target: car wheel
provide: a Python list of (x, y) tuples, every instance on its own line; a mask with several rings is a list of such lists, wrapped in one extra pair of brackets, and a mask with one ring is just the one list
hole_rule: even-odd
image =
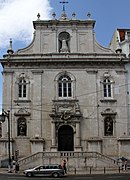
[(33, 176), (34, 175), (30, 172), (29, 172), (25, 175), (29, 177)]
[(55, 172), (51, 175), (55, 178), (59, 177), (59, 174), (56, 172)]

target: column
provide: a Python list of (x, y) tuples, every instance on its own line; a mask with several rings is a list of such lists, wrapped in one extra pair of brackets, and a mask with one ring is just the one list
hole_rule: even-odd
[(55, 123), (53, 121), (51, 124), (52, 130), (51, 134), (52, 132), (52, 146), (56, 146), (56, 134), (55, 130), (56, 132), (55, 127)]
[(76, 146), (80, 146), (80, 123), (78, 123), (80, 122), (76, 123)]

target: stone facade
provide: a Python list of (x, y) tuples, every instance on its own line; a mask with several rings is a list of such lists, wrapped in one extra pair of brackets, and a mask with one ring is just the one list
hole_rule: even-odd
[[(1, 61), (3, 68), (3, 110), (10, 110), (11, 146), (12, 155), (17, 150), (19, 150), (19, 156), (26, 156), (38, 152), (46, 151), (49, 152), (68, 151), (81, 152), (98, 152), (112, 157), (125, 156), (130, 156), (128, 131), (127, 102), (126, 73), (125, 66), (127, 59), (120, 53), (115, 53), (111, 50), (103, 47), (97, 43), (95, 39), (94, 28), (95, 22), (89, 15), (87, 20), (77, 20), (74, 13), (72, 19), (69, 19), (63, 11), (60, 20), (56, 20), (54, 14), (52, 20), (41, 20), (39, 16), (37, 20), (33, 22), (35, 31), (32, 43), (26, 48), (13, 52), (11, 44), (8, 52)], [(8, 137), (7, 130), (7, 122), (2, 124), (2, 136), (0, 139), (0, 148), (3, 156), (6, 151), (4, 149), (8, 142), (3, 140)]]

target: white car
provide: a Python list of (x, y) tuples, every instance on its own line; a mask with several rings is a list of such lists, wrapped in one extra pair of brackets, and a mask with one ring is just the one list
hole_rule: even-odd
[(26, 170), (25, 169), (24, 174), (29, 177), (36, 176), (50, 176), (55, 177), (55, 178), (64, 176), (64, 171), (61, 165), (57, 164), (52, 164), (48, 165), (42, 165), (35, 167), (31, 169)]

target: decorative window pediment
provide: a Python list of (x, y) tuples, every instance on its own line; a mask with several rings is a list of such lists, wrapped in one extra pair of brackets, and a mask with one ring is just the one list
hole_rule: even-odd
[(16, 112), (13, 114), (16, 116), (30, 116), (32, 114), (25, 109), (26, 108), (22, 108), (20, 109)]
[(118, 112), (114, 112), (112, 109), (108, 108), (102, 112), (101, 113), (102, 116), (112, 115), (116, 115), (117, 113)]

